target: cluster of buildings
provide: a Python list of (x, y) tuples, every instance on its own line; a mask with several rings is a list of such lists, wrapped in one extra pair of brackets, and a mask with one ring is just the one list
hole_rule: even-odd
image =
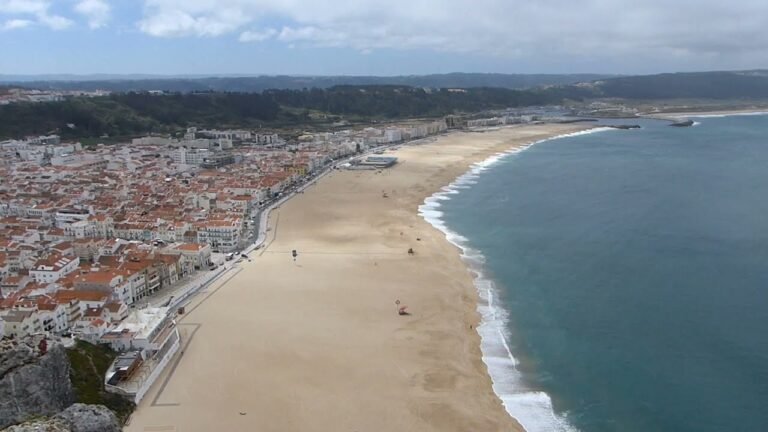
[(336, 161), (377, 146), (425, 137), (447, 130), (446, 121), (302, 135), (289, 142), (276, 135), (236, 130), (223, 131), (189, 129), (182, 138), (147, 136), (128, 144), (85, 149), (78, 143), (63, 143), (56, 135), (0, 142), (0, 335), (17, 338), (36, 333), (72, 334), (94, 342), (102, 342), (128, 318), (133, 306), (143, 304), (154, 294), (210, 268), (213, 254), (243, 250), (256, 234), (261, 207)]
[[(625, 105), (614, 101), (610, 102), (594, 101), (580, 107), (574, 111), (574, 115), (585, 116), (608, 117), (617, 117), (621, 118), (626, 117), (635, 117), (641, 112), (637, 107)], [(658, 108), (654, 107), (651, 111), (658, 111)]]
[(494, 117), (469, 120), (465, 121), (468, 128), (473, 128), (490, 127), (507, 125), (531, 123), (539, 120), (539, 116), (531, 114), (507, 114)]
[[(153, 296), (212, 268), (215, 255), (244, 250), (256, 237), (262, 208), (338, 161), (374, 148), (424, 138), (458, 126), (460, 119), (448, 119), (333, 132), (305, 133), (287, 140), (277, 134), (239, 130), (201, 130), (190, 128), (180, 137), (146, 136), (121, 145), (84, 148), (78, 143), (63, 143), (57, 135), (0, 141), (0, 337), (17, 338), (43, 334), (73, 336), (96, 344), (106, 344), (121, 353), (104, 378), (106, 389), (139, 401), (181, 345), (174, 318), (177, 311), (166, 307), (147, 307)], [(379, 169), (397, 163), (396, 158), (375, 155), (356, 162), (358, 167)]]
[[(336, 132), (303, 134), (289, 141), (277, 135), (238, 130), (187, 130), (183, 137), (151, 136), (135, 139), (130, 144), (84, 148), (78, 143), (64, 143), (55, 135), (0, 141), (0, 337), (19, 338), (41, 334), (71, 336), (97, 344), (106, 344), (121, 353), (104, 378), (106, 389), (139, 401), (181, 344), (174, 320), (176, 311), (165, 307), (146, 307), (153, 296), (212, 268), (215, 255), (244, 249), (257, 234), (261, 208), (337, 161), (379, 146), (427, 137), (447, 130), (446, 120)], [(385, 167), (397, 161), (376, 155), (362, 163)]]
[(109, 94), (109, 92), (100, 90), (94, 91), (61, 91), (43, 90), (20, 88), (9, 88), (5, 89), (0, 89), (0, 105), (7, 105), (12, 103), (25, 102), (51, 102), (60, 101), (69, 96), (90, 97), (104, 96)]

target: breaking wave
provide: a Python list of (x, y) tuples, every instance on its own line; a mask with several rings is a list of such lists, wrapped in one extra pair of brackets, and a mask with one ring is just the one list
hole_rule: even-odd
[(468, 239), (449, 228), (443, 219), (444, 213), (440, 210), (442, 201), (450, 200), (451, 196), (459, 193), (477, 183), (477, 178), (486, 170), (508, 156), (519, 153), (538, 143), (563, 138), (614, 130), (606, 126), (583, 131), (561, 135), (527, 144), (502, 153), (495, 154), (480, 162), (473, 164), (468, 171), (433, 195), (427, 198), (419, 208), (419, 214), (434, 227), (443, 232), (447, 240), (462, 250), (462, 258), (474, 275), (474, 283), (479, 293), (478, 310), (482, 318), (477, 330), (481, 338), (481, 347), (483, 358), (493, 383), (494, 391), (502, 401), (507, 412), (513, 417), (529, 432), (573, 432), (578, 430), (568, 422), (566, 416), (554, 412), (551, 399), (547, 393), (527, 388), (523, 381), (522, 373), (517, 370), (518, 361), (510, 350), (508, 342), (508, 312), (496, 302), (497, 289), (493, 281), (485, 275), (483, 269), (485, 258), (481, 252), (468, 246)]

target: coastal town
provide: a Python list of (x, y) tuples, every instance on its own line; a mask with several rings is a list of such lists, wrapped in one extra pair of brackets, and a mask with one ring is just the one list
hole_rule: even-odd
[(768, 169), (768, 0), (624, 1), (421, 0), (416, 2), (273, 0), (0, 0), (0, 369), (0, 432), (768, 432), (768, 295), (765, 266), (768, 261)]
[(104, 389), (138, 405), (184, 344), (176, 322), (194, 296), (248, 259), (251, 252), (262, 247), (269, 230), (267, 223), (270, 211), (324, 175), (335, 170), (383, 170), (397, 163), (398, 158), (383, 154), (406, 144), (427, 143), (450, 131), (485, 132), (505, 127), (542, 123), (573, 123), (560, 107), (546, 109), (508, 110), (387, 124), (379, 127), (356, 127), (326, 131), (213, 130), (192, 127), (173, 135), (145, 135), (123, 143), (90, 145), (64, 140), (58, 135), (34, 136), (0, 142), (0, 316), (0, 336), (13, 342), (43, 336), (70, 345), (78, 341), (107, 346), (118, 354), (102, 378)]
[[(380, 169), (392, 165), (397, 159), (380, 155), (391, 147), (441, 134), (459, 125), (455, 117), (383, 127), (308, 134), (286, 139), (274, 133), (258, 133), (246, 130), (201, 130), (190, 127), (182, 137), (144, 136), (123, 144), (87, 148), (76, 142), (63, 142), (56, 134), (0, 142), (3, 163), (0, 171), (0, 332), (6, 339), (17, 340), (40, 334), (107, 345), (120, 354), (104, 378), (105, 388), (138, 403), (181, 345), (174, 320), (190, 297), (260, 247), (266, 233), (266, 214), (269, 208), (323, 174), (335, 169)], [(533, 121), (535, 117), (515, 115), (460, 123), (471, 128)]]

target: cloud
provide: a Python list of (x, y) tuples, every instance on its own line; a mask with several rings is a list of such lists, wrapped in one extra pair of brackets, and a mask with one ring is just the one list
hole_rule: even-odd
[(241, 33), (239, 37), (239, 41), (244, 42), (261, 42), (272, 38), (278, 34), (277, 30), (270, 28), (263, 31), (245, 31)]
[(35, 0), (0, 0), (0, 14), (26, 14), (37, 15), (46, 13), (50, 5), (47, 1)]
[(38, 16), (38, 22), (48, 27), (53, 30), (63, 30), (68, 28), (73, 25), (73, 21), (67, 18), (61, 16), (44, 14), (45, 15)]
[(16, 19), (6, 20), (0, 27), (0, 30), (5, 31), (24, 28), (29, 26), (34, 23), (30, 20)]
[[(736, 3), (719, 0), (676, 0), (673, 6), (666, 0), (583, 0), (576, 5), (570, 0), (523, 1), (514, 0), (356, 0), (340, 6), (338, 0), (144, 0), (144, 13), (138, 27), (145, 33), (159, 37), (211, 37), (234, 34), (242, 41), (258, 41), (272, 38), (296, 46), (348, 47), (363, 52), (377, 49), (420, 50), (461, 53), (477, 53), (510, 59), (523, 57), (556, 59), (581, 56), (621, 58), (647, 56), (663, 58), (694, 59), (700, 56), (728, 56), (737, 53), (768, 54), (768, 2), (761, 0), (740, 0)], [(251, 28), (274, 27), (277, 21), (282, 25), (279, 32), (247, 30)]]
[(139, 28), (144, 32), (153, 36), (168, 37), (195, 36), (218, 36), (233, 32), (252, 21), (252, 17), (237, 7), (228, 7), (226, 0), (219, 8), (213, 2), (200, 13), (193, 7), (196, 2), (194, 0), (188, 5), (177, 7), (152, 7), (149, 1), (147, 7), (150, 12), (146, 14), (143, 20), (139, 22)]
[(322, 46), (342, 46), (347, 44), (349, 35), (343, 32), (338, 31), (326, 28), (320, 28), (312, 26), (306, 26), (304, 27), (284, 27), (278, 36), (278, 39), (285, 42), (306, 42)]
[(74, 10), (78, 13), (86, 18), (91, 29), (96, 29), (105, 26), (110, 17), (110, 13), (111, 9), (109, 4), (103, 0), (80, 0), (75, 6)]
[[(14, 23), (13, 25), (26, 27), (34, 23), (42, 25), (54, 30), (60, 30), (68, 28), (73, 24), (72, 20), (59, 15), (51, 14), (49, 11), (51, 4), (49, 1), (41, 0), (0, 0), (0, 15), (8, 15), (17, 17), (5, 22), (5, 24)], [(26, 18), (35, 18), (33, 21)], [(20, 16), (25, 18), (18, 18)]]

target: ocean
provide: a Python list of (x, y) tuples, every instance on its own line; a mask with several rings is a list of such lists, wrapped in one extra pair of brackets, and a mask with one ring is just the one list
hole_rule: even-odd
[(696, 127), (675, 128), (662, 121), (642, 120), (640, 130), (606, 130), (543, 141), (521, 151), (496, 156), (478, 165), (422, 205), (421, 214), (464, 251), (464, 258), (475, 273), (483, 322), (479, 329), (485, 361), (504, 406), (530, 431), (649, 432), (768, 431), (768, 116), (734, 116), (697, 119)]

